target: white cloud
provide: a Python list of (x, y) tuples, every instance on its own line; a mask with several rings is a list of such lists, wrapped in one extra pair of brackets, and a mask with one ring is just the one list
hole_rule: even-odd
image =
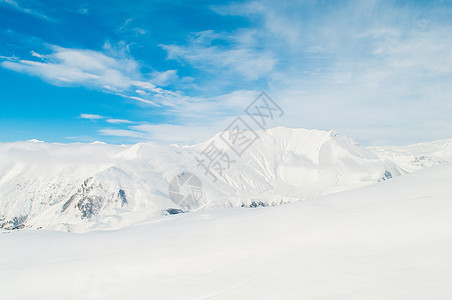
[(131, 126), (131, 130), (143, 132), (147, 139), (156, 141), (165, 142), (176, 142), (181, 143), (192, 144), (203, 141), (209, 138), (215, 134), (219, 131), (225, 128), (227, 124), (219, 128), (218, 123), (212, 123), (211, 127), (203, 126), (198, 126), (190, 124), (179, 125), (167, 124), (158, 124), (154, 125), (148, 124), (144, 124), (135, 126)]
[(153, 101), (148, 99), (144, 99), (142, 94), (138, 94), (134, 91), (138, 88), (146, 94), (148, 98), (152, 98), (156, 95), (175, 96), (174, 92), (160, 88), (148, 80), (143, 79), (139, 65), (134, 59), (128, 56), (122, 51), (112, 51), (111, 46), (107, 45), (105, 51), (115, 52), (113, 56), (101, 52), (83, 49), (72, 49), (55, 46), (50, 46), (51, 54), (41, 54), (31, 50), (31, 54), (38, 60), (33, 60), (5, 59), (0, 65), (5, 68), (18, 72), (38, 77), (52, 84), (59, 86), (84, 86), (118, 94), (124, 97), (157, 106), (160, 106)]
[(204, 141), (220, 131), (226, 129), (236, 116), (243, 115), (245, 109), (255, 98), (260, 92), (240, 90), (232, 93), (210, 98), (199, 98), (185, 97), (175, 98), (176, 104), (166, 112), (168, 117), (177, 118), (182, 124), (149, 124), (145, 123), (129, 126), (127, 130), (106, 128), (99, 131), (100, 134), (108, 136), (127, 137), (135, 140), (137, 139), (150, 140), (164, 142), (176, 142), (190, 144)]
[(124, 73), (132, 69), (136, 68), (136, 63), (132, 60), (117, 60), (104, 54), (95, 51), (76, 49), (68, 49), (52, 46), (53, 53), (49, 55), (44, 55), (33, 52), (33, 56), (46, 60), (44, 62), (25, 60), (20, 60), (13, 62), (2, 62), (2, 66), (15, 71), (37, 76), (53, 84), (58, 85), (76, 84), (81, 85), (110, 86), (117, 89), (123, 89), (131, 86), (131, 81)]
[(16, 61), (19, 59), (13, 55), (14, 56), (1, 56), (0, 54), (0, 58), (7, 61)]
[(132, 138), (145, 139), (148, 137), (144, 133), (131, 130), (115, 129), (100, 129), (98, 132), (103, 135), (110, 136), (121, 137)]
[(392, 2), (364, 1), (355, 0), (322, 6), (317, 1), (277, 2), (264, 0), (237, 3), (217, 8), (216, 11), (226, 15), (239, 15), (247, 18), (252, 25), (251, 32), (258, 31), (257, 48), (272, 52), (278, 62), (266, 78), (269, 86), (269, 92), (287, 112), (282, 122), (288, 126), (324, 129), (337, 129), (365, 143), (371, 143), (376, 140), (388, 140), (392, 143), (397, 144), (450, 137), (452, 108), (452, 90), (447, 86), (452, 86), (452, 40), (446, 37), (451, 36), (450, 9), (433, 5), (396, 5)]
[(164, 72), (158, 72), (153, 74), (154, 76), (152, 80), (152, 82), (160, 86), (166, 86), (179, 80), (179, 76), (177, 74), (177, 70), (168, 70)]
[(136, 28), (133, 29), (133, 33), (134, 31), (136, 35), (143, 35), (147, 34), (147, 31), (141, 28), (136, 27)]
[(127, 98), (143, 103), (148, 104), (155, 107), (160, 107), (162, 106), (158, 104), (153, 101), (136, 96), (131, 96), (117, 93), (117, 95), (121, 96), (122, 97)]
[(210, 123), (211, 126), (187, 124), (180, 125), (166, 124), (145, 124), (130, 126), (129, 129), (117, 129), (105, 128), (98, 131), (100, 135), (128, 138), (134, 140), (143, 140), (170, 143), (174, 142), (188, 144), (190, 145), (195, 143), (204, 141), (220, 131), (225, 129), (231, 120), (227, 119), (219, 122)]
[(17, 1), (13, 0), (0, 0), (0, 4), (2, 3), (6, 4), (15, 9), (29, 15), (39, 18), (49, 21), (55, 21), (54, 19), (47, 16), (46, 15), (39, 12), (38, 11), (23, 7)]
[(32, 50), (30, 53), (31, 53), (31, 55), (40, 59), (45, 59), (45, 56), (38, 53)]
[[(185, 42), (160, 46), (167, 51), (168, 58), (181, 62), (181, 69), (175, 68), (164, 72), (153, 71), (149, 74), (141, 74), (139, 63), (128, 55), (126, 50), (115, 51), (108, 43), (102, 52), (52, 47), (52, 53), (46, 55), (33, 52), (33, 59), (3, 58), (2, 67), (36, 76), (57, 85), (81, 85), (101, 89), (141, 103), (162, 107), (164, 117), (179, 125), (154, 125), (144, 124), (129, 126), (129, 130), (103, 129), (102, 134), (148, 139), (192, 140), (200, 132), (223, 130), (223, 122), (232, 116), (240, 115), (261, 89), (265, 88), (286, 112), (281, 124), (287, 126), (339, 130), (361, 141), (367, 142), (388, 140), (395, 144), (446, 137), (452, 130), (450, 118), (452, 114), (452, 48), (450, 14), (438, 1), (435, 5), (399, 4), (393, 2), (352, 0), (323, 4), (315, 0), (278, 2), (262, 0), (239, 2), (214, 9), (220, 14), (246, 17), (246, 28), (237, 28), (227, 33), (210, 30), (195, 33)], [(128, 19), (120, 29), (123, 34), (134, 32), (133, 19)], [(185, 88), (186, 94), (162, 89), (176, 82)], [(194, 71), (192, 76), (200, 76), (189, 82), (189, 78), (183, 77), (190, 70), (187, 65), (203, 72)], [(217, 88), (223, 79), (230, 85), (226, 88)], [(183, 86), (184, 79), (189, 84)]]
[(131, 33), (136, 36), (146, 35), (148, 33), (147, 30), (144, 29), (139, 27), (133, 27), (132, 24), (134, 23), (134, 19), (132, 18), (127, 18), (117, 30), (118, 32), (127, 33)]
[(107, 119), (106, 122), (113, 124), (130, 124), (135, 123), (129, 120), (123, 119)]
[(212, 31), (204, 31), (194, 34), (186, 45), (161, 45), (162, 48), (168, 52), (168, 59), (178, 60), (190, 63), (192, 67), (215, 73), (221, 70), (229, 72), (250, 80), (255, 80), (269, 74), (275, 65), (277, 61), (269, 51), (257, 51), (251, 48), (245, 47), (247, 45), (240, 43), (226, 47), (221, 47), (211, 43), (216, 40), (225, 40), (235, 44), (239, 39), (233, 36), (222, 35)]
[(80, 120), (81, 119), (94, 120), (104, 120), (108, 123), (113, 124), (133, 124), (134, 122), (124, 119), (118, 119), (108, 118), (104, 116), (95, 114), (91, 114), (83, 113), (79, 115)]
[(96, 120), (105, 119), (105, 117), (100, 115), (93, 114), (89, 114), (83, 113), (81, 114), (80, 114), (79, 118), (84, 119), (92, 120)]
[(118, 28), (118, 31), (122, 31), (126, 29), (133, 20), (132, 18), (127, 18), (129, 19), (126, 19), (122, 25)]

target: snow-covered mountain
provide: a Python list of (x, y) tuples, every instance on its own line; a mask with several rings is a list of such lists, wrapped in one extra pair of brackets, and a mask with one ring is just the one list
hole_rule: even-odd
[(452, 217), (452, 164), (429, 168), (366, 187), (282, 206), (252, 209), (218, 209), (158, 218), (114, 231), (94, 231), (78, 234), (41, 230), (29, 230), (0, 234), (0, 298), (6, 299), (299, 299), (361, 300), (366, 299), (450, 299), (452, 294)]
[[(194, 146), (160, 145), (149, 143), (119, 146), (100, 143), (86, 144), (52, 144), (35, 141), (0, 144), (0, 228), (11, 229), (28, 227), (80, 232), (96, 229), (114, 229), (160, 215), (185, 210), (199, 210), (223, 207), (265, 206), (297, 201), (368, 185), (412, 170), (400, 165), (402, 154), (396, 160), (382, 156), (382, 147), (377, 153), (382, 159), (349, 138), (334, 131), (323, 131), (278, 127), (264, 131), (256, 131), (258, 138), (239, 156), (220, 139), (226, 132), (220, 133), (203, 143)], [(179, 206), (168, 197), (168, 187), (171, 179), (185, 172), (195, 173), (201, 180), (205, 191), (193, 206)], [(230, 165), (216, 181), (200, 167), (199, 158), (214, 143), (230, 157)]]
[(452, 137), (451, 139), (447, 139), (424, 143), (420, 143), (406, 146), (380, 146), (368, 147), (369, 150), (377, 155), (381, 159), (391, 164), (395, 164), (406, 172), (411, 172), (422, 169), (422, 168), (440, 164), (452, 161)]

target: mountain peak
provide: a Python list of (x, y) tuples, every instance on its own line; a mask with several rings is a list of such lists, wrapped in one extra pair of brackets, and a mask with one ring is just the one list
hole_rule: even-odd
[[(181, 209), (178, 204), (171, 201), (168, 195), (169, 182), (180, 172), (189, 172), (199, 177), (204, 188), (203, 209), (223, 207), (248, 207), (257, 204), (265, 206), (297, 201), (339, 191), (360, 187), (402, 174), (410, 169), (399, 167), (416, 163), (422, 167), (437, 161), (452, 159), (452, 154), (443, 143), (430, 143), (422, 146), (416, 145), (411, 148), (389, 149), (363, 148), (350, 138), (334, 130), (326, 131), (278, 126), (267, 130), (256, 131), (258, 137), (242, 152), (236, 152), (227, 144), (221, 149), (230, 159), (226, 168), (216, 175), (216, 180), (200, 166), (200, 159), (206, 160), (205, 151), (212, 141), (220, 141), (221, 132), (202, 144), (186, 147), (148, 143), (122, 146), (101, 143), (89, 144), (57, 144), (40, 142), (0, 143), (0, 225), (6, 228), (37, 227), (83, 231), (99, 228), (112, 228), (140, 221), (149, 216), (163, 214), (169, 209)], [(414, 154), (408, 156), (402, 153), (408, 149)]]

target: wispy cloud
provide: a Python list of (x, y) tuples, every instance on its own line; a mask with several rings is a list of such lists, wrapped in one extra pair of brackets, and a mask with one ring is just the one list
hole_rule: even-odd
[[(249, 80), (254, 80), (269, 74), (277, 61), (270, 51), (258, 51), (249, 47), (234, 35), (220, 34), (211, 30), (194, 33), (189, 39), (187, 44), (183, 45), (161, 45), (162, 48), (166, 50), (168, 54), (168, 58), (190, 63), (192, 67), (215, 73), (220, 70), (233, 73)], [(228, 47), (216, 45), (212, 43), (219, 40), (225, 41), (229, 43)]]
[(89, 15), (89, 9), (86, 7), (81, 6), (80, 8), (76, 10), (76, 12), (82, 15)]
[(139, 139), (145, 140), (150, 137), (149, 136), (142, 132), (124, 129), (110, 129), (106, 128), (104, 129), (100, 129), (99, 132), (102, 135), (118, 137), (121, 137)]
[[(148, 80), (144, 79), (140, 71), (140, 66), (134, 59), (130, 57), (123, 51), (118, 51), (112, 55), (96, 51), (84, 49), (72, 49), (54, 46), (48, 46), (53, 53), (47, 54), (41, 54), (31, 50), (32, 56), (37, 60), (13, 59), (5, 59), (0, 65), (5, 68), (18, 72), (38, 77), (54, 85), (61, 86), (82, 86), (104, 90), (104, 91), (117, 94), (127, 98), (157, 106), (156, 102), (149, 99), (156, 95), (164, 96), (166, 97), (175, 95), (175, 93), (158, 87)], [(145, 92), (148, 99), (143, 98), (143, 96), (136, 93), (137, 88)], [(110, 51), (110, 46), (106, 45), (106, 52)]]
[[(255, 47), (273, 53), (278, 62), (266, 78), (270, 93), (282, 102), (281, 106), (289, 108), (284, 119), (285, 124), (289, 126), (325, 129), (338, 129), (365, 143), (390, 137), (391, 143), (405, 143), (445, 137), (444, 128), (452, 132), (452, 119), (445, 117), (452, 114), (452, 91), (446, 87), (452, 85), (452, 40), (446, 38), (452, 35), (452, 25), (450, 21), (452, 10), (445, 2), (406, 4), (398, 4), (388, 1), (362, 1), (352, 0), (335, 4), (322, 5), (316, 1), (290, 2), (258, 1), (237, 2), (214, 8), (220, 14), (246, 17), (253, 25), (247, 30), (260, 32)], [(398, 132), (398, 139), (393, 135)]]
[(152, 80), (154, 83), (160, 86), (166, 86), (179, 80), (179, 77), (177, 73), (177, 70), (168, 70), (164, 72), (157, 72), (153, 74), (154, 76)]
[(133, 18), (127, 18), (119, 27), (117, 30), (119, 32), (131, 34), (137, 36), (145, 35), (147, 34), (147, 30), (144, 29), (139, 27), (134, 26), (131, 24), (135, 23)]
[(93, 114), (81, 113), (78, 118), (82, 119), (91, 120), (103, 120), (108, 123), (113, 124), (132, 124), (135, 123), (131, 121), (126, 119), (120, 119), (108, 118), (108, 117), (96, 114)]
[(83, 113), (81, 114), (80, 114), (79, 118), (84, 119), (92, 120), (96, 120), (105, 119), (105, 117), (100, 115), (93, 114), (89, 114)]
[(243, 115), (244, 111), (248, 104), (252, 102), (259, 93), (258, 91), (252, 91), (240, 90), (232, 93), (210, 98), (199, 98), (185, 97), (179, 98), (175, 106), (169, 108), (166, 112), (173, 122), (177, 120), (178, 124), (158, 124), (138, 123), (128, 126), (128, 129), (124, 129), (104, 128), (98, 131), (101, 135), (128, 138), (134, 141), (140, 140), (149, 140), (165, 142), (178, 142), (187, 144), (191, 144), (204, 141), (220, 131), (224, 130), (236, 116)]
[[(221, 22), (211, 22), (212, 29), (192, 33), (169, 32), (165, 41), (152, 40), (152, 55), (142, 55), (145, 51), (132, 52), (142, 56), (133, 58), (125, 41), (118, 50), (107, 44), (103, 50), (97, 51), (50, 46), (47, 53), (35, 49), (30, 58), (2, 57), (1, 67), (38, 77), (52, 84), (60, 86), (80, 86), (98, 89), (135, 101), (142, 107), (150, 107), (150, 113), (158, 112), (166, 124), (108, 122), (128, 129), (104, 128), (100, 134), (141, 139), (155, 139), (198, 140), (198, 136), (208, 137), (207, 132), (222, 130), (229, 117), (239, 115), (261, 90), (265, 88), (286, 112), (282, 124), (287, 126), (339, 130), (365, 143), (388, 140), (392, 143), (404, 143), (444, 137), (452, 132), (452, 89), (452, 39), (452, 8), (448, 1), (415, 1), (409, 2), (348, 0), (344, 1), (261, 1), (233, 1), (213, 8), (212, 12)], [(111, 29), (124, 40), (137, 40), (135, 36), (152, 31), (137, 16), (122, 15), (121, 22)], [(162, 49), (166, 51), (166, 59), (153, 55)], [(153, 66), (160, 65), (168, 67), (157, 71)], [(138, 42), (142, 48), (150, 44)]]
[(113, 124), (130, 124), (135, 123), (129, 120), (123, 119), (107, 119), (106, 122)]
[(166, 124), (145, 124), (130, 126), (129, 129), (122, 129), (104, 128), (99, 130), (98, 133), (105, 136), (125, 138), (135, 141), (139, 140), (163, 142), (168, 143), (174, 142), (188, 144), (192, 144), (203, 141), (217, 133), (217, 132), (226, 128), (227, 124), (223, 121), (221, 122), (215, 122), (211, 127), (191, 125), (187, 124), (182, 125)]
[(0, 0), (0, 4), (4, 4), (9, 6), (10, 7), (29, 15), (42, 19), (49, 21), (55, 21), (55, 19), (49, 17), (44, 14), (32, 9), (21, 6), (17, 1), (13, 0)]

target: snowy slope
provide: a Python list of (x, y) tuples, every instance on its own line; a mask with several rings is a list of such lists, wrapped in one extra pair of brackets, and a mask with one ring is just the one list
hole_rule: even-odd
[(447, 162), (452, 162), (452, 139), (445, 139), (436, 141), (424, 143), (420, 143), (406, 146), (380, 146), (368, 147), (369, 150), (377, 155), (381, 159), (387, 163), (396, 165), (407, 172), (412, 172), (427, 167)]
[(146, 143), (127, 146), (106, 145), (101, 143), (87, 144), (49, 144), (36, 141), (0, 144), (0, 228), (10, 229), (27, 227), (79, 232), (96, 229), (113, 229), (164, 214), (168, 208), (182, 209), (168, 198), (168, 188), (170, 180), (183, 172), (194, 172), (202, 181), (204, 188), (204, 197), (188, 210), (261, 205), (276, 205), (368, 185), (400, 173), (396, 166), (388, 166), (368, 150), (346, 137), (333, 131), (323, 131), (278, 127), (265, 131), (257, 131), (259, 138), (239, 157), (229, 148), (222, 145), (233, 161), (231, 165), (216, 182), (200, 168), (196, 159), (211, 142), (218, 142), (221, 133), (204, 143), (193, 146), (161, 145)]
[(157, 218), (116, 231), (95, 231), (79, 234), (40, 230), (17, 231), (0, 234), (0, 299), (263, 299), (410, 299), (449, 299), (452, 294), (452, 217), (452, 164), (443, 164), (362, 188), (295, 203), (274, 207), (251, 209), (221, 209)]

